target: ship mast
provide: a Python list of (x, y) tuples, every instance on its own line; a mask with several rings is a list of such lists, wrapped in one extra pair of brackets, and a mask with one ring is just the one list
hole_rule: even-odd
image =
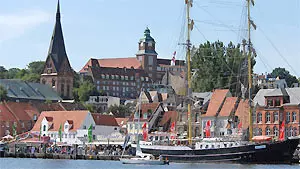
[(192, 92), (191, 83), (191, 62), (190, 64), (191, 56), (191, 49), (190, 36), (193, 25), (193, 21), (190, 18), (190, 9), (192, 6), (192, 0), (185, 0), (186, 5), (187, 25), (187, 42), (186, 40), (187, 51), (186, 55), (187, 61), (187, 68), (188, 86), (187, 90), (188, 106), (188, 139), (190, 146), (192, 143), (192, 134), (191, 117), (191, 100), (190, 100)]
[(251, 109), (252, 103), (252, 66), (251, 61), (252, 51), (251, 34), (251, 24), (255, 30), (256, 29), (256, 25), (254, 23), (251, 19), (250, 12), (250, 5), (251, 7), (250, 1), (254, 7), (254, 0), (248, 0), (247, 0), (248, 16), (248, 76), (249, 94), (249, 138), (250, 142), (253, 136), (252, 113), (252, 107)]

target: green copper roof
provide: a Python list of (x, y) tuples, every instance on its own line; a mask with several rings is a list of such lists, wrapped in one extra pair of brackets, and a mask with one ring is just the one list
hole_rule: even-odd
[(147, 26), (144, 32), (144, 37), (140, 39), (140, 43), (141, 41), (146, 42), (152, 41), (155, 42), (153, 38), (151, 37), (150, 33), (151, 33), (149, 28)]

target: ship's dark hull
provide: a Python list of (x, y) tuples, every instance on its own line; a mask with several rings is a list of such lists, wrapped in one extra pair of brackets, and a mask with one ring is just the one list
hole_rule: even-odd
[(170, 161), (183, 162), (215, 162), (219, 161), (220, 162), (233, 161), (243, 163), (290, 163), (292, 160), (293, 154), (299, 143), (299, 139), (289, 139), (282, 142), (278, 142), (255, 144), (247, 145), (235, 147), (215, 149), (183, 150), (168, 150), (145, 148), (141, 147), (143, 153), (149, 153), (157, 156), (161, 155), (166, 158)]

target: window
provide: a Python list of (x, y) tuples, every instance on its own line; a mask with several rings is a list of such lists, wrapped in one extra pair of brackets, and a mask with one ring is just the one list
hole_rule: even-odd
[(293, 129), (291, 125), (289, 128), (289, 136), (293, 136)]
[(46, 125), (43, 125), (43, 131), (46, 131)]
[(292, 136), (297, 136), (297, 128), (295, 126), (293, 129), (293, 132)]
[(68, 130), (68, 125), (66, 124), (64, 128), (66, 129), (64, 130)]
[(134, 76), (132, 76), (131, 75), (130, 80), (134, 80)]
[(195, 116), (195, 122), (198, 122), (199, 114), (200, 113), (196, 113)]
[(296, 112), (292, 112), (292, 122), (296, 122), (297, 120), (297, 116)]
[(125, 76), (125, 80), (128, 80), (128, 76)]
[(141, 77), (141, 81), (144, 81), (144, 77)]
[(135, 112), (134, 117), (135, 119), (139, 118), (138, 112)]
[(70, 85), (68, 83), (67, 88), (67, 92), (66, 96), (69, 97), (70, 91)]
[(269, 127), (266, 127), (266, 134), (268, 137), (271, 133), (271, 131)]
[(279, 119), (281, 123), (283, 120), (283, 112), (280, 112), (279, 116), (280, 114)]
[(9, 128), (10, 127), (9, 122), (10, 121), (6, 121), (6, 127)]
[(279, 121), (278, 114), (278, 112), (274, 112), (273, 115), (273, 123), (275, 123)]
[(275, 125), (273, 128), (273, 132), (275, 136), (278, 136), (279, 134), (278, 129)]
[(52, 87), (55, 87), (56, 86), (56, 82), (53, 78), (52, 80)]
[(97, 84), (100, 84), (100, 82), (101, 81), (97, 80)]
[(256, 123), (257, 121), (256, 116), (256, 112), (252, 112), (252, 119), (253, 123)]
[(153, 56), (148, 56), (148, 65), (153, 65)]
[(258, 128), (258, 135), (262, 135), (262, 129), (260, 128)]
[(273, 106), (273, 100), (271, 99), (267, 99), (267, 106)]
[(83, 129), (86, 129), (86, 126), (84, 124)]
[(109, 75), (106, 75), (106, 79), (109, 79)]
[(286, 112), (286, 123), (289, 123), (290, 121), (290, 112)]
[(148, 118), (148, 114), (146, 113), (143, 114), (143, 119), (147, 119)]
[(124, 76), (121, 76), (121, 80), (124, 80)]
[(149, 80), (149, 78), (147, 77), (145, 77), (147, 83)]
[(183, 115), (181, 113), (180, 116), (179, 121), (182, 122), (183, 120)]
[(275, 102), (275, 106), (280, 106), (280, 99), (276, 99)]
[(271, 121), (271, 116), (270, 112), (266, 112), (266, 123), (270, 123)]
[(61, 94), (64, 95), (64, 84), (61, 84)]
[(257, 116), (257, 123), (261, 123), (262, 121), (262, 113), (260, 111)]
[(111, 75), (111, 79), (115, 79), (115, 75)]

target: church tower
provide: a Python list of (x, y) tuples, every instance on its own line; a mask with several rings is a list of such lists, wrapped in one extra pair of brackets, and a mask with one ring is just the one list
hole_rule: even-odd
[(59, 0), (58, 0), (56, 17), (56, 21), (50, 44), (46, 61), (43, 72), (41, 76), (41, 78), (40, 82), (43, 84), (47, 84), (51, 86), (63, 99), (72, 99), (73, 97), (72, 93), (73, 87), (74, 73), (69, 62), (66, 51), (64, 41), (61, 23), (60, 8)]
[(158, 55), (155, 50), (155, 40), (151, 37), (149, 28), (147, 27), (144, 32), (144, 37), (140, 39), (139, 44), (138, 42), (139, 46), (138, 49), (139, 49), (136, 55), (137, 59), (141, 62), (142, 67), (149, 75), (149, 77), (154, 81), (152, 82), (156, 82), (157, 63), (157, 55)]

